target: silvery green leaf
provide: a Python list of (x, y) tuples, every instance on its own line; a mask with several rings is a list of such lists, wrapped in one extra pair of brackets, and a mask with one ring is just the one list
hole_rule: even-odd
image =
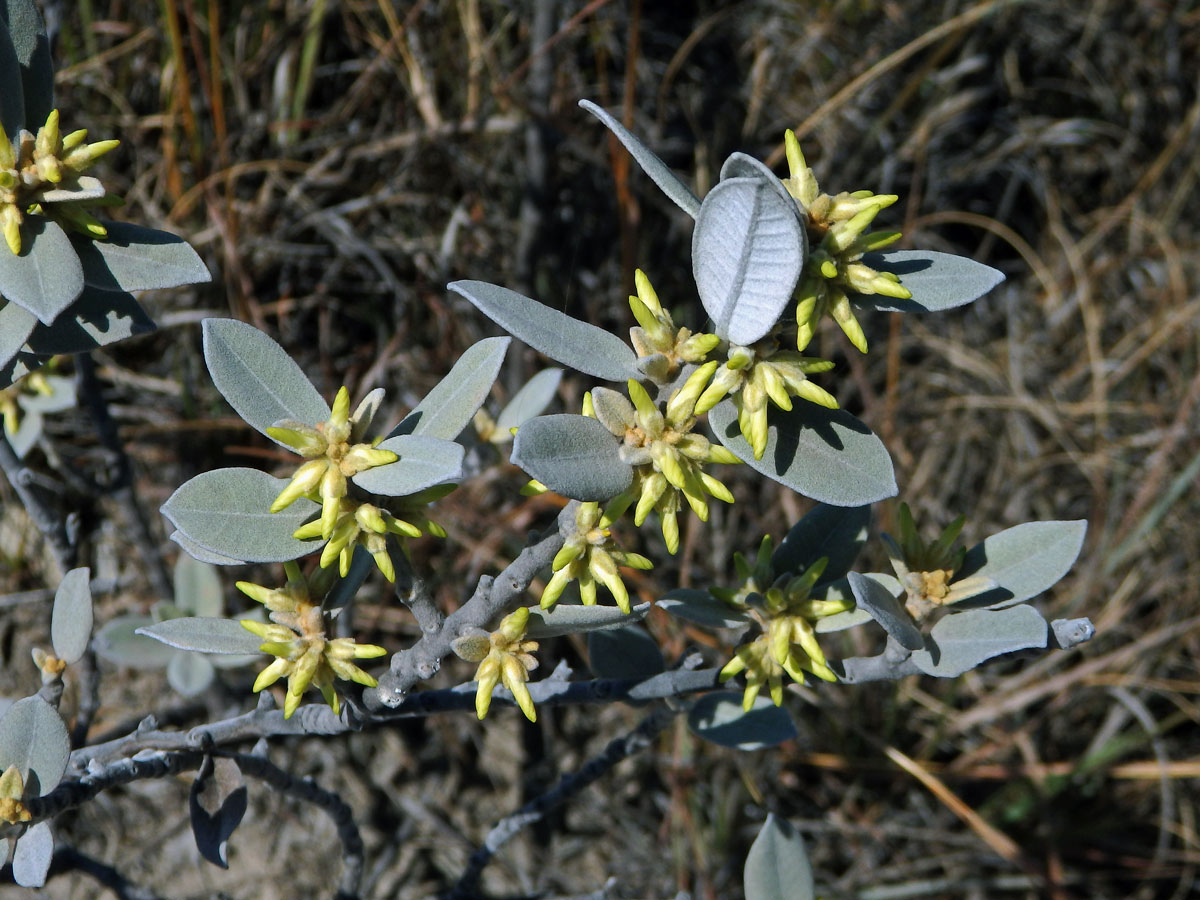
[(747, 346), (762, 338), (775, 324), (791, 299), (805, 261), (807, 240), (794, 201), (782, 199), (773, 187), (756, 177), (723, 180), (706, 196), (698, 215), (692, 241), (693, 272), (702, 304), (714, 323), (714, 332), (733, 343)]
[(688, 714), (688, 727), (699, 737), (722, 746), (745, 751), (763, 749), (795, 738), (797, 733), (790, 716), (782, 707), (776, 707), (767, 697), (757, 697), (749, 712), (743, 710), (741, 693), (729, 691), (713, 691), (702, 696), (693, 705)]
[(392, 496), (410, 495), (435, 485), (458, 481), (462, 476), (462, 464), (465, 451), (462, 446), (449, 440), (420, 435), (398, 435), (379, 444), (377, 449), (384, 449), (397, 453), (400, 459), (395, 462), (370, 468), (351, 477), (355, 485), (371, 493)]
[(17, 430), (13, 432), (8, 431), (7, 424), (4, 429), (4, 435), (17, 458), (23, 460), (28, 453), (36, 444), (43, 431), (43, 419), (39, 411), (34, 410), (28, 412), (21, 417)]
[(812, 872), (803, 841), (792, 825), (786, 820), (769, 815), (751, 847), (744, 868), (744, 892), (746, 900), (815, 900), (815, 886)]
[(40, 413), (54, 413), (73, 408), (76, 404), (76, 393), (74, 380), (63, 376), (53, 375), (47, 375), (44, 380), (51, 393), (47, 394), (38, 393), (21, 395), (20, 404), (25, 411), (36, 411)]
[(666, 667), (657, 642), (642, 628), (622, 625), (616, 628), (590, 632), (587, 637), (588, 657), (591, 670), (598, 678), (621, 679), (643, 679), (662, 673)]
[[(35, 0), (6, 0), (4, 10), (13, 48), (21, 70), (20, 76), (25, 112), (25, 127), (36, 133), (54, 107), (53, 96), (53, 69), (48, 38)], [(16, 136), (16, 131), (9, 131), (10, 138)]]
[(226, 468), (203, 473), (193, 478), (177, 489), (161, 508), (161, 512), (188, 538), (205, 549), (230, 558), (252, 562), (281, 562), (295, 559), (312, 551), (313, 544), (293, 539), (292, 533), (320, 508), (307, 498), (299, 498), (288, 508), (276, 514), (269, 513), (270, 504), (288, 483), (257, 470), (245, 468)]
[(891, 298), (881, 295), (850, 295), (855, 306), (876, 310), (906, 312), (943, 311), (970, 303), (987, 293), (1003, 281), (1005, 276), (997, 270), (968, 258), (939, 252), (919, 250), (898, 250), (863, 254), (862, 263), (879, 271), (889, 271), (899, 276), (900, 284), (911, 292), (912, 299)]
[(213, 663), (202, 653), (175, 653), (167, 665), (167, 680), (172, 689), (184, 697), (195, 697), (205, 692), (212, 684), (215, 674)]
[(326, 595), (323, 606), (326, 611), (335, 612), (341, 609), (354, 597), (366, 578), (375, 569), (375, 563), (370, 553), (360, 544), (356, 544), (351, 555), (350, 566), (346, 576), (337, 579)]
[(856, 608), (819, 619), (814, 624), (814, 631), (819, 634), (839, 632), (874, 620), (866, 610)]
[(103, 198), (107, 192), (99, 179), (91, 176), (82, 175), (77, 178), (75, 187), (64, 187), (49, 189), (43, 189), (38, 195), (40, 202), (49, 203), (92, 201)]
[(776, 577), (785, 572), (801, 573), (823, 556), (829, 560), (820, 578), (824, 582), (833, 581), (844, 576), (850, 569), (866, 541), (872, 520), (870, 506), (831, 506), (821, 502), (794, 524), (775, 550), (771, 560)]
[(45, 883), (54, 850), (54, 840), (49, 821), (41, 821), (29, 827), (21, 837), (17, 840), (12, 863), (12, 873), (14, 881), (20, 886), (40, 889)]
[(256, 653), (263, 641), (232, 619), (203, 617), (184, 617), (169, 619), (137, 629), (137, 634), (153, 638), (175, 649), (204, 653), (245, 655)]
[(211, 282), (211, 274), (194, 249), (183, 239), (171, 233), (122, 222), (102, 221), (109, 235), (103, 239), (94, 239), (80, 235), (72, 239), (83, 267), (85, 281), (90, 285), (107, 291), (132, 291), (167, 288), (188, 284)]
[(881, 625), (886, 632), (905, 648), (911, 650), (918, 650), (924, 646), (924, 639), (921, 633), (905, 610), (898, 596), (877, 581), (855, 572), (849, 572), (847, 578), (859, 609), (866, 611)]
[(1030, 522), (1018, 525), (990, 536), (969, 550), (952, 583), (975, 577), (989, 578), (997, 584), (996, 588), (969, 598), (956, 606), (960, 608), (1001, 608), (1023, 602), (1050, 588), (1068, 572), (1079, 555), (1086, 532), (1086, 520)]
[(137, 633), (138, 629), (155, 624), (151, 616), (139, 615), (123, 615), (112, 619), (98, 630), (93, 641), (93, 646), (98, 656), (114, 665), (143, 670), (163, 668), (177, 653), (172, 648), (160, 642)]
[(623, 382), (640, 376), (634, 352), (619, 337), (508, 289), (481, 281), (458, 281), (447, 285), (448, 289), (468, 299), (482, 312), (514, 336), (545, 355), (576, 370), (604, 380)]
[(913, 653), (912, 661), (922, 672), (939, 677), (956, 677), (996, 656), (1025, 649), (1046, 647), (1048, 630), (1047, 622), (1031, 605), (1023, 604), (1000, 610), (973, 610), (947, 615), (935, 624), (926, 643), (927, 648)]
[(20, 256), (8, 252), (0, 253), (0, 295), (34, 313), (41, 322), (49, 324), (79, 296), (84, 286), (82, 267), (67, 235), (58, 224), (41, 216), (27, 216), (21, 228), (22, 248)]
[(408, 433), (454, 441), (470, 422), (490, 391), (499, 371), (511, 339), (506, 337), (496, 337), (479, 341), (466, 350), (454, 365), (451, 370), (407, 416), (391, 431), (389, 438)]
[(549, 368), (538, 372), (519, 390), (497, 416), (495, 429), (498, 434), (507, 436), (513, 427), (518, 427), (530, 418), (542, 414), (554, 397), (561, 379), (563, 369)]
[(190, 820), (197, 847), (203, 857), (220, 868), (227, 868), (227, 843), (246, 812), (248, 799), (247, 790), (240, 770), (234, 760), (222, 757), (206, 756), (192, 786), (189, 799)]
[(768, 440), (763, 459), (755, 460), (751, 449), (740, 433), (735, 405), (726, 398), (709, 412), (710, 426), (718, 440), (753, 469), (804, 495), (833, 506), (863, 506), (897, 494), (897, 489), (891, 459), (881, 441), (860, 421), (842, 410), (830, 410), (799, 399), (789, 413), (773, 408), (769, 414)]
[(758, 180), (770, 187), (787, 203), (796, 208), (796, 201), (788, 192), (782, 181), (772, 170), (759, 160), (747, 154), (739, 152), (733, 152), (724, 162), (720, 171), (719, 180), (723, 182), (735, 178), (749, 178)]
[(179, 555), (173, 570), (173, 586), (175, 603), (183, 613), (206, 617), (214, 617), (222, 615), (224, 608), (224, 595), (219, 574), (212, 564), (198, 560), (185, 553)]
[[(11, 142), (25, 126), (24, 96), (20, 90), (11, 90), (0, 91), (0, 124)], [(22, 76), (21, 69), (5, 20), (0, 20), (0, 84), (9, 85), (20, 85)]]
[(623, 627), (644, 617), (650, 608), (649, 602), (633, 606), (629, 614), (623, 613), (619, 608), (611, 606), (598, 606), (566, 605), (560, 602), (548, 611), (531, 606), (526, 631), (527, 638), (539, 640), (562, 635), (606, 630)]
[[(38, 323), (35, 315), (20, 305), (0, 299), (0, 336), (0, 367), (5, 367), (22, 348)], [(8, 385), (0, 383), (0, 389)]]
[(672, 590), (658, 600), (656, 605), (676, 617), (710, 628), (743, 628), (751, 622), (749, 615), (738, 610), (707, 592), (695, 589), (681, 588)]
[(37, 324), (28, 337), (28, 348), (33, 352), (45, 356), (69, 353), (79, 353), (154, 331), (156, 326), (135, 298), (129, 293), (104, 291), (86, 285), (78, 298), (49, 325)]
[(312, 425), (328, 421), (331, 409), (297, 365), (278, 343), (251, 325), (234, 320), (209, 318), (204, 320), (202, 327), (205, 359), (214, 384), (234, 409), (245, 421), (262, 434), (280, 420), (289, 419)]
[(70, 743), (66, 727), (58, 712), (40, 696), (34, 695), (17, 701), (10, 706), (0, 721), (0, 773), (14, 764), (21, 774), (25, 787), (25, 797), (35, 797), (47, 793), (58, 784), (65, 770), (70, 752)]
[(641, 168), (672, 201), (693, 218), (697, 217), (701, 204), (700, 200), (674, 172), (638, 138), (630, 132), (616, 119), (600, 107), (588, 100), (580, 100), (579, 105), (604, 123), (630, 153)]
[(51, 629), (52, 644), (55, 656), (69, 664), (77, 662), (83, 655), (90, 639), (93, 623), (93, 606), (89, 580), (91, 571), (86, 567), (69, 570), (57, 589), (52, 610)]
[(177, 529), (170, 534), (169, 539), (175, 542), (189, 555), (193, 558), (212, 565), (242, 565), (246, 562), (207, 549), (198, 544)]
[(581, 415), (559, 414), (531, 419), (517, 431), (510, 460), (532, 477), (563, 496), (583, 501), (605, 501), (625, 491), (632, 482), (633, 468), (621, 459), (618, 440), (598, 421)]

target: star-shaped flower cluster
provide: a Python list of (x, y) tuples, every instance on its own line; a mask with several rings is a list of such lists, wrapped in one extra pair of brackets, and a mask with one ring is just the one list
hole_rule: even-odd
[(797, 349), (802, 351), (812, 339), (820, 318), (827, 314), (835, 320), (856, 348), (865, 353), (867, 346), (865, 335), (852, 310), (848, 293), (877, 294), (903, 299), (911, 298), (911, 294), (893, 273), (877, 271), (860, 261), (865, 253), (882, 249), (900, 238), (900, 232), (866, 232), (879, 212), (896, 202), (898, 195), (878, 195), (869, 191), (843, 192), (833, 196), (821, 192), (812, 170), (808, 167), (794, 133), (789, 129), (784, 136), (790, 175), (782, 184), (807, 214), (806, 225), (811, 249), (796, 293)]
[(66, 227), (102, 238), (107, 236), (107, 229), (89, 213), (88, 207), (97, 202), (104, 202), (104, 190), (94, 178), (89, 185), (80, 183), (79, 178), (98, 158), (119, 145), (117, 139), (86, 143), (87, 132), (84, 128), (61, 136), (58, 110), (52, 110), (36, 136), (25, 130), (20, 131), (14, 144), (0, 125), (0, 227), (9, 250), (16, 256), (22, 251), (21, 226), (27, 213), (33, 213), (52, 217)]
[(553, 575), (542, 594), (540, 602), (543, 609), (553, 607), (570, 581), (578, 581), (581, 599), (584, 605), (596, 604), (597, 582), (605, 585), (613, 595), (619, 608), (628, 614), (631, 608), (628, 591), (618, 571), (618, 566), (622, 565), (641, 570), (650, 570), (654, 566), (645, 556), (620, 549), (611, 535), (610, 524), (629, 506), (631, 497), (601, 513), (599, 503), (581, 503), (576, 513), (574, 531), (564, 540), (564, 544), (552, 562)]
[(966, 548), (955, 543), (965, 523), (964, 515), (954, 519), (933, 541), (926, 543), (917, 532), (911, 512), (907, 504), (901, 502), (898, 515), (899, 540), (885, 533), (881, 537), (886, 547), (892, 567), (907, 595), (906, 606), (909, 613), (919, 621), (936, 608), (957, 603), (994, 588), (996, 583), (988, 577), (974, 577), (953, 581), (965, 558)]
[(246, 582), (237, 582), (238, 589), (267, 608), (272, 624), (241, 619), (241, 626), (264, 640), (260, 650), (278, 658), (260, 672), (252, 688), (257, 693), (286, 675), (288, 684), (284, 705), (284, 717), (289, 718), (298, 706), (302, 695), (310, 684), (317, 687), (335, 714), (340, 712), (340, 700), (332, 685), (335, 677), (349, 680), (368, 687), (376, 686), (377, 680), (354, 664), (351, 660), (376, 658), (387, 654), (385, 648), (375, 645), (358, 643), (350, 638), (327, 638), (323, 608), (310, 597), (310, 585), (295, 562), (285, 563), (288, 581), (284, 588), (272, 589)]
[(478, 718), (483, 719), (489, 711), (493, 690), (501, 682), (512, 694), (516, 703), (530, 722), (536, 721), (536, 711), (527, 687), (528, 675), (539, 665), (532, 653), (538, 649), (538, 642), (524, 639), (529, 617), (529, 608), (521, 607), (503, 619), (498, 629), (490, 634), (480, 629), (473, 629), (455, 640), (451, 646), (458, 656), (468, 661), (480, 663), (474, 677), (477, 683), (476, 708)]
[(720, 671), (720, 680), (725, 681), (740, 673), (745, 673), (746, 687), (743, 696), (744, 709), (749, 710), (765, 684), (776, 706), (783, 704), (783, 675), (800, 684), (806, 683), (806, 672), (830, 683), (837, 680), (817, 640), (813, 625), (818, 619), (844, 611), (851, 607), (845, 601), (810, 599), (810, 592), (825, 569), (827, 558), (821, 558), (798, 576), (785, 573), (776, 578), (771, 566), (772, 545), (769, 536), (763, 539), (753, 568), (740, 554), (735, 554), (735, 564), (743, 583), (736, 589), (709, 589), (714, 595), (749, 615), (761, 629), (756, 638), (737, 647), (734, 656)]

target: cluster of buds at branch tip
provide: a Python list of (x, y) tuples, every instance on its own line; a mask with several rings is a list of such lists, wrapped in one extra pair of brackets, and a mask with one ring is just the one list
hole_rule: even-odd
[(701, 364), (709, 352), (718, 346), (720, 339), (716, 334), (694, 334), (685, 327), (677, 328), (670, 313), (663, 308), (654, 289), (645, 273), (640, 269), (635, 271), (636, 296), (629, 296), (629, 303), (638, 325), (630, 329), (631, 342), (638, 357), (637, 364), (640, 370), (657, 383), (668, 383), (683, 364)]
[(540, 604), (543, 609), (553, 606), (571, 581), (578, 581), (581, 599), (584, 605), (596, 604), (597, 583), (603, 584), (612, 593), (619, 608), (627, 614), (631, 609), (628, 591), (619, 573), (618, 566), (622, 565), (641, 570), (649, 570), (654, 566), (647, 558), (639, 554), (621, 550), (612, 537), (609, 525), (624, 513), (632, 501), (632, 496), (625, 494), (608, 503), (602, 515), (599, 504), (594, 502), (580, 504), (575, 516), (575, 527), (552, 562), (553, 575), (541, 595)]
[(735, 554), (735, 564), (744, 583), (736, 589), (709, 589), (714, 595), (751, 616), (762, 629), (758, 637), (737, 647), (733, 657), (720, 671), (720, 680), (725, 681), (740, 673), (745, 673), (746, 687), (743, 697), (744, 709), (749, 710), (765, 684), (776, 706), (782, 704), (784, 674), (801, 685), (806, 682), (806, 672), (831, 683), (837, 680), (817, 640), (813, 625), (817, 620), (853, 608), (847, 601), (810, 598), (810, 594), (825, 569), (827, 558), (821, 558), (800, 575), (785, 573), (776, 578), (771, 566), (772, 543), (765, 537), (752, 567), (740, 554)]
[(21, 412), (19, 401), (21, 396), (35, 396), (50, 397), (55, 395), (55, 389), (52, 383), (47, 377), (48, 371), (53, 371), (53, 360), (48, 365), (19, 379), (6, 388), (0, 389), (0, 419), (7, 434), (12, 435), (18, 431), (21, 421)]
[(628, 507), (635, 501), (634, 522), (640, 527), (652, 509), (658, 513), (669, 553), (678, 550), (679, 534), (676, 516), (684, 500), (703, 522), (708, 518), (707, 495), (728, 503), (734, 500), (726, 485), (702, 469), (707, 462), (734, 463), (740, 461), (731, 452), (693, 431), (697, 422), (695, 410), (697, 400), (717, 367), (714, 360), (695, 369), (682, 385), (673, 392), (662, 411), (638, 381), (630, 379), (627, 385), (629, 399), (607, 388), (596, 388), (585, 397), (584, 414), (593, 416), (622, 441), (619, 451), (622, 459), (635, 468), (632, 488), (612, 501)]
[(311, 425), (289, 420), (280, 421), (267, 429), (268, 435), (292, 448), (308, 460), (297, 469), (290, 482), (272, 503), (271, 512), (280, 512), (304, 495), (322, 504), (319, 535), (327, 541), (332, 537), (342, 511), (341, 501), (347, 492), (347, 479), (362, 471), (395, 462), (399, 457), (393, 451), (378, 449), (375, 445), (380, 441), (362, 442), (377, 403), (376, 398), (368, 396), (351, 417), (349, 410), (349, 392), (344, 385), (337, 393), (328, 422)]
[(878, 195), (866, 190), (832, 196), (821, 192), (811, 168), (807, 165), (794, 133), (789, 129), (784, 136), (790, 175), (782, 184), (807, 214), (806, 224), (812, 249), (796, 292), (797, 349), (803, 351), (813, 337), (819, 320), (827, 313), (836, 321), (853, 345), (864, 354), (868, 350), (865, 335), (853, 312), (848, 293), (877, 294), (902, 299), (910, 298), (911, 294), (893, 273), (876, 270), (861, 262), (863, 254), (881, 249), (901, 238), (900, 232), (867, 232), (879, 212), (896, 202), (897, 195)]
[(965, 560), (966, 548), (955, 544), (965, 522), (965, 516), (959, 516), (947, 526), (936, 539), (927, 543), (919, 536), (909, 507), (902, 502), (898, 510), (899, 540), (885, 533), (881, 535), (894, 571), (907, 595), (906, 606), (909, 613), (919, 621), (936, 608), (961, 602), (995, 588), (997, 584), (987, 576), (977, 576), (954, 581)]
[(694, 411), (696, 415), (706, 412), (727, 396), (731, 395), (737, 409), (740, 431), (753, 450), (756, 459), (761, 459), (766, 449), (768, 400), (785, 411), (791, 411), (793, 395), (829, 409), (838, 409), (838, 403), (831, 394), (808, 379), (809, 375), (833, 369), (834, 362), (801, 355), (794, 351), (780, 351), (775, 337), (768, 337), (751, 346), (729, 344), (726, 360), (718, 367), (696, 403)]
[(99, 158), (119, 145), (117, 139), (86, 143), (87, 131), (82, 129), (64, 135), (60, 133), (58, 110), (52, 110), (36, 136), (23, 129), (14, 143), (0, 124), (0, 230), (10, 251), (19, 256), (23, 247), (20, 228), (27, 213), (46, 215), (75, 230), (101, 238), (108, 236), (105, 227), (88, 212), (87, 207), (97, 203), (105, 204), (107, 199), (89, 190), (87, 201), (49, 202), (43, 195), (48, 191), (69, 191), (80, 188), (77, 178)]
[(376, 687), (377, 680), (354, 664), (351, 660), (376, 658), (386, 654), (386, 649), (376, 645), (358, 643), (350, 638), (327, 639), (324, 618), (320, 605), (314, 602), (310, 594), (310, 585), (295, 562), (284, 564), (289, 580), (283, 589), (271, 589), (246, 582), (237, 582), (238, 589), (267, 608), (272, 624), (241, 619), (242, 627), (264, 640), (260, 650), (278, 658), (258, 674), (252, 690), (259, 692), (286, 675), (288, 682), (283, 709), (285, 718), (291, 718), (309, 684), (317, 687), (335, 714), (340, 713), (340, 700), (333, 686), (334, 677), (352, 681), (367, 687)]
[(522, 606), (504, 618), (496, 631), (489, 634), (481, 629), (471, 629), (452, 641), (452, 649), (463, 660), (480, 663), (473, 679), (477, 682), (476, 709), (478, 718), (482, 720), (489, 711), (493, 690), (501, 682), (511, 693), (518, 706), (529, 721), (536, 722), (536, 712), (527, 685), (529, 673), (539, 665), (532, 653), (538, 649), (538, 642), (524, 639), (529, 617), (529, 609)]

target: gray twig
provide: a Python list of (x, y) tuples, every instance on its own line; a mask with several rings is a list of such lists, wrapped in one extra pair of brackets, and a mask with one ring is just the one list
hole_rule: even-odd
[(48, 542), (59, 569), (57, 575), (59, 579), (73, 567), (76, 554), (76, 549), (69, 533), (65, 516), (50, 503), (46, 502), (34, 487), (35, 474), (21, 463), (4, 435), (0, 432), (0, 467), (17, 494), (31, 520)]
[(121, 900), (159, 900), (159, 895), (150, 889), (133, 884), (115, 868), (66, 845), (61, 845), (55, 849), (50, 871), (50, 876), (72, 871), (78, 871), (88, 875), (110, 890)]
[(565, 775), (551, 790), (529, 802), (494, 826), (488, 834), (483, 844), (473, 853), (463, 874), (449, 894), (449, 900), (462, 900), (477, 896), (478, 882), (483, 870), (503, 845), (524, 828), (541, 819), (549, 812), (560, 806), (615, 767), (619, 762), (648, 747), (672, 720), (676, 712), (664, 706), (659, 706), (644, 718), (634, 730), (610, 742), (600, 755), (590, 760), (576, 772)]
[(433, 631), (426, 631), (416, 644), (391, 656), (390, 671), (380, 678), (377, 688), (364, 692), (363, 700), (370, 711), (397, 707), (416, 683), (430, 678), (439, 671), (442, 660), (451, 653), (451, 643), (468, 628), (481, 628), (515, 606), (539, 571), (550, 564), (563, 543), (559, 523), (574, 519), (576, 504), (572, 503), (565, 507), (552, 527), (536, 538), (497, 577), (481, 576), (472, 596)]

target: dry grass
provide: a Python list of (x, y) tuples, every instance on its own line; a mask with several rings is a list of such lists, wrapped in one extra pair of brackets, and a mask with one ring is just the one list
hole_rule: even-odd
[[(839, 361), (836, 395), (884, 436), (895, 457), (901, 493), (929, 532), (965, 512), (968, 542), (1026, 519), (1088, 518), (1089, 534), (1079, 565), (1039, 603), (1048, 616), (1091, 615), (1099, 636), (1080, 651), (992, 665), (950, 684), (923, 679), (792, 698), (804, 738), (777, 751), (742, 756), (697, 744), (682, 727), (575, 803), (556, 830), (515, 842), (484, 880), (495, 893), (589, 894), (615, 876), (615, 897), (740, 897), (740, 863), (766, 808), (800, 824), (828, 898), (1180, 898), (1194, 894), (1200, 737), (1197, 606), (1200, 589), (1198, 244), (1200, 15), (1185, 3), (880, 2), (865, 0), (675, 4), (603, 2), (559, 4), (548, 24), (493, 0), (432, 3), (169, 0), (164, 5), (93, 1), (63, 6), (58, 102), (73, 124), (125, 140), (108, 176), (128, 200), (127, 217), (187, 234), (214, 270), (213, 287), (152, 297), (161, 332), (98, 354), (151, 510), (195, 471), (272, 457), (263, 440), (227, 417), (198, 360), (198, 317), (233, 314), (265, 328), (296, 354), (321, 389), (387, 387), (396, 414), (418, 399), (490, 325), (442, 287), (456, 277), (502, 282), (606, 327), (631, 325), (624, 300), (635, 265), (646, 269), (669, 305), (692, 304), (688, 224), (574, 103), (583, 96), (622, 110), (629, 124), (703, 191), (733, 149), (779, 160), (783, 129), (795, 127), (824, 187), (900, 193), (890, 215), (912, 245), (964, 253), (1005, 270), (1009, 281), (976, 306), (937, 317), (874, 316), (865, 322), (873, 353), (862, 359), (832, 330), (818, 336), (819, 352)], [(489, 823), (635, 720), (629, 710), (548, 715), (533, 729), (498, 714), (486, 726), (441, 719), (336, 745), (292, 744), (296, 769), (344, 787), (364, 816), (374, 897), (427, 897), (449, 884)], [(60, 828), (61, 835), (169, 896), (268, 896), (258, 878), (292, 876), (278, 897), (328, 889), (336, 863), (318, 814), (266, 797), (238, 834), (230, 873), (193, 872), (194, 850), (145, 826), (186, 832), (181, 786), (110, 797)], [(520, 500), (511, 471), (466, 487), (443, 505), (451, 542), (418, 547), (448, 604), (462, 596), (462, 576), (495, 570), (526, 530), (549, 520), (546, 500)], [(644, 594), (728, 574), (730, 553), (786, 528), (807, 502), (747, 480), (741, 502), (704, 529), (689, 529), (683, 552), (639, 583)], [(363, 613), (380, 643), (398, 646), (412, 626), (383, 603)], [(142, 607), (152, 599), (126, 554), (110, 566), (135, 582), (105, 609)], [(92, 440), (67, 420), (57, 434), (73, 463), (96, 464)], [(9, 590), (42, 586), (32, 551), (2, 569)], [(131, 686), (115, 678), (106, 689), (108, 725), (123, 718)], [(512, 391), (539, 363), (514, 351), (502, 391)], [(662, 616), (650, 625), (676, 652), (690, 639)], [(55, 881), (55, 896), (95, 896), (93, 883)], [(574, 380), (563, 396), (573, 407), (585, 385)]]

